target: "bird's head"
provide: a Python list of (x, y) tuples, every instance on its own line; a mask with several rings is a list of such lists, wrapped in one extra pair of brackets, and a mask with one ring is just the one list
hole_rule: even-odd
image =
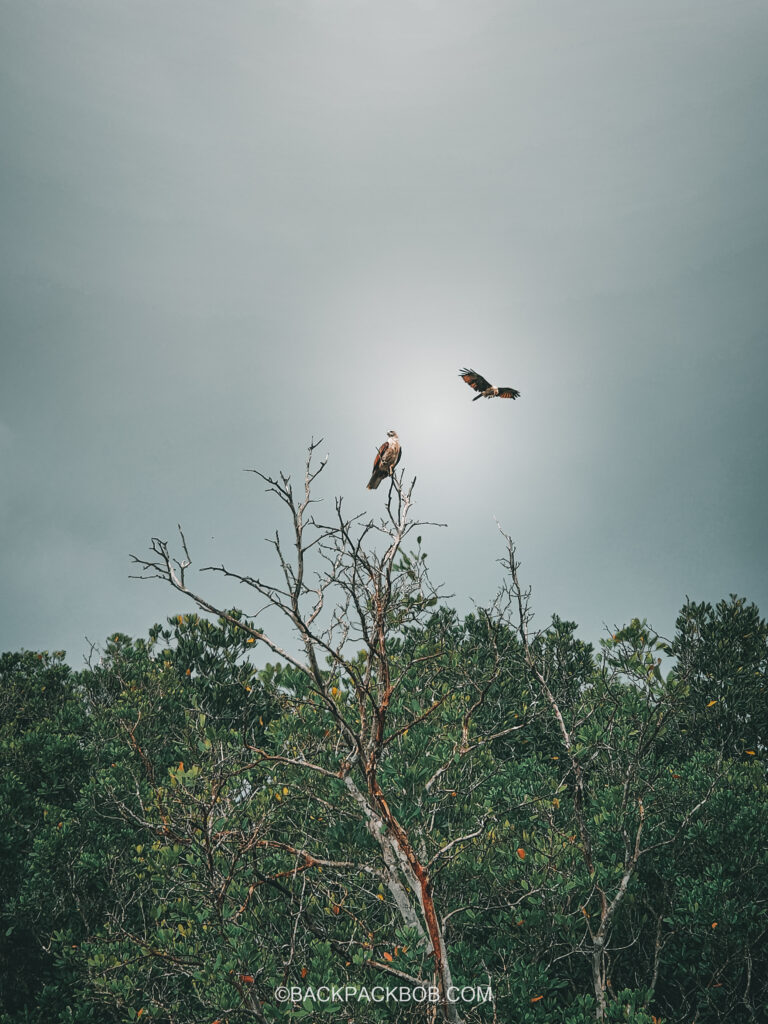
[(388, 430), (387, 435), (388, 437), (392, 437), (397, 438), (398, 436), (395, 430)]

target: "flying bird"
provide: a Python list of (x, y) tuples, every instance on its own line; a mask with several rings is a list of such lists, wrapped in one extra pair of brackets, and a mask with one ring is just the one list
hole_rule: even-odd
[(460, 370), (459, 375), (471, 388), (480, 393), (472, 400), (475, 401), (482, 397), (487, 398), (497, 397), (515, 399), (519, 397), (521, 393), (515, 389), (507, 387), (494, 387), (483, 377), (471, 369), (464, 369)]
[(402, 451), (397, 433), (393, 430), (388, 430), (387, 439), (380, 447), (375, 458), (371, 477), (366, 489), (376, 489), (383, 480), (392, 475), (401, 457)]

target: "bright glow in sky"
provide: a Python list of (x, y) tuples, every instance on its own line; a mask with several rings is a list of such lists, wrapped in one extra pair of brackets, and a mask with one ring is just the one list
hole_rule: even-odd
[[(283, 523), (246, 468), (301, 470), (306, 442), (323, 435), (330, 458), (322, 493), (343, 494), (348, 511), (378, 510), (384, 497), (364, 491), (374, 450), (391, 426), (401, 434), (405, 472), (417, 476), (418, 515), (449, 527), (423, 536), (433, 570), (463, 611), (493, 598), (502, 550), (493, 516), (515, 537), (541, 622), (554, 612), (579, 622), (586, 639), (637, 614), (668, 634), (686, 594), (700, 601), (741, 593), (768, 611), (767, 423), (768, 395), (768, 129), (766, 125), (768, 10), (762, 0), (652, 0), (632, 6), (605, 0), (446, 0), (442, 2), (135, 2), (10, 0), (0, 14), (2, 285), (0, 308), (0, 539), (3, 573), (0, 649), (64, 647), (77, 665), (87, 644), (118, 630), (136, 635), (184, 607), (160, 586), (130, 581), (128, 556), (183, 524), (198, 559), (266, 576), (270, 554), (262, 539)], [(457, 374), (466, 365), (523, 393), (518, 402), (476, 402)]]

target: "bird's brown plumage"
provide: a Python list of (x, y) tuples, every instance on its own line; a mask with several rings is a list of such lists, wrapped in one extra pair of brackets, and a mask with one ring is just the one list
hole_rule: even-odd
[(513, 388), (505, 387), (494, 387), (481, 375), (470, 369), (464, 368), (458, 372), (462, 379), (479, 394), (472, 400), (475, 401), (482, 397), (489, 398), (495, 397), (515, 399), (520, 396), (520, 391)]
[(390, 430), (386, 440), (379, 448), (375, 458), (371, 477), (366, 489), (376, 489), (383, 480), (392, 475), (396, 466), (400, 460), (402, 452), (398, 436), (394, 430)]

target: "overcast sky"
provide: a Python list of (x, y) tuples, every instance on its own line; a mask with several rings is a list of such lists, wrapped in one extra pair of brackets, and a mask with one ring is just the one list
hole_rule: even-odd
[[(350, 512), (381, 510), (385, 493), (365, 491), (375, 448), (392, 426), (401, 434), (405, 473), (416, 478), (417, 515), (449, 526), (423, 533), (433, 570), (463, 612), (492, 598), (500, 579), (498, 520), (516, 540), (538, 615), (574, 618), (588, 640), (637, 614), (668, 635), (685, 596), (713, 601), (737, 591), (768, 611), (768, 120), (768, 6), (764, 0), (386, 0), (5, 0), (0, 7), (0, 244), (2, 255), (0, 318), (0, 543), (2, 551), (1, 649), (66, 649), (73, 665), (114, 630), (142, 636), (153, 622), (191, 608), (160, 584), (131, 581), (129, 556), (183, 524), (198, 565), (224, 561), (240, 571), (270, 577), (271, 552), (262, 539), (283, 524), (280, 509), (245, 468), (301, 472), (305, 443), (322, 435), (329, 460), (320, 491), (329, 500), (341, 493)], [(456, 372), (466, 365), (523, 393), (518, 401), (475, 402)]]

